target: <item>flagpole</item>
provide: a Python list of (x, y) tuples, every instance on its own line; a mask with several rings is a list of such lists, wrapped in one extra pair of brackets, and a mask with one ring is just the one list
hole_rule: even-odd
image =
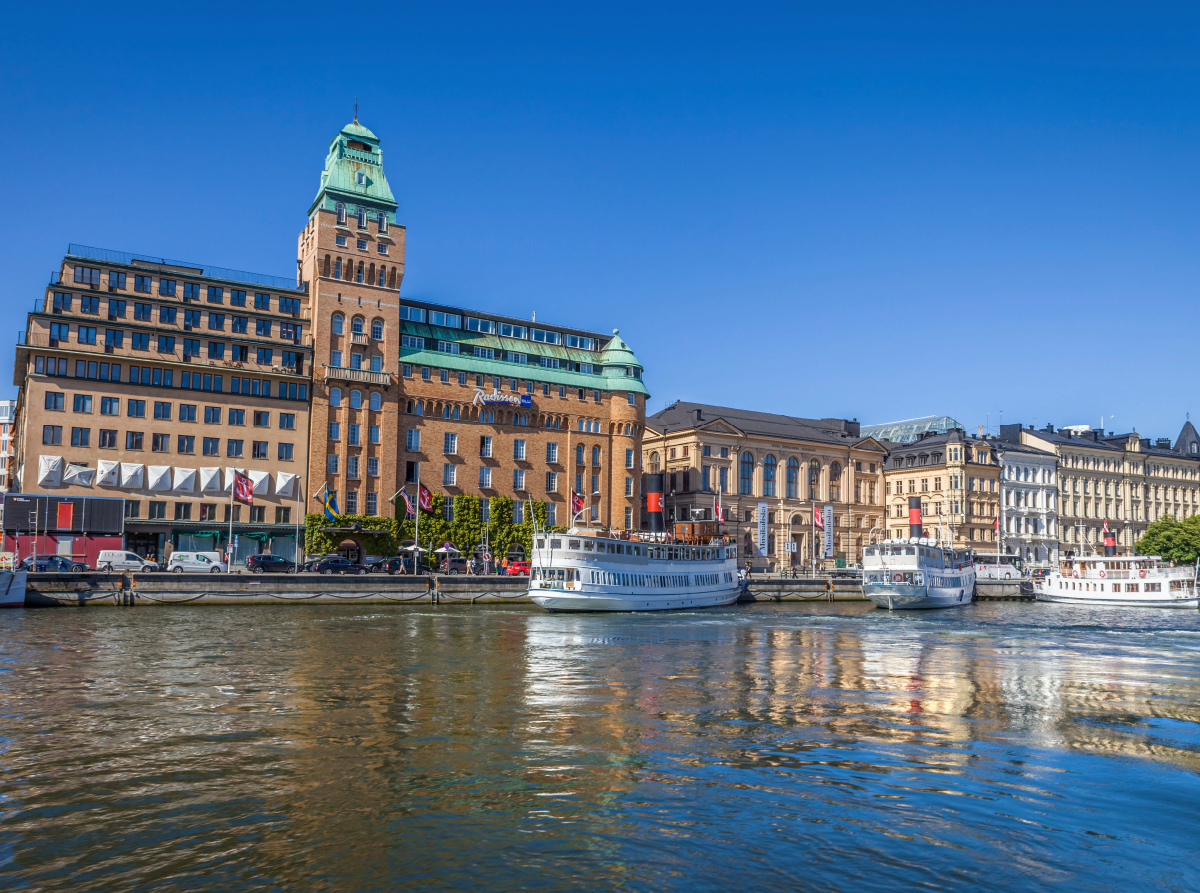
[(233, 536), (234, 494), (236, 487), (236, 482), (237, 472), (234, 468), (234, 478), (231, 483), (230, 492), (229, 517), (229, 533), (227, 542), (229, 557), (227, 561), (227, 571), (233, 562), (234, 552)]
[(417, 463), (417, 473), (416, 478), (417, 486), (415, 516), (415, 532), (414, 536), (416, 549), (414, 553), (414, 575), (419, 574), (419, 559), (420, 551), (419, 526), (421, 504), (420, 463)]

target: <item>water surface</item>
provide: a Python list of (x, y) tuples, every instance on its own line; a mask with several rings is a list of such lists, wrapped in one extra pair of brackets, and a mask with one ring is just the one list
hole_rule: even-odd
[(80, 891), (494, 889), (709, 889), (888, 890), (926, 886), (948, 889), (1193, 890), (1200, 887), (1200, 611), (1086, 609), (1055, 605), (983, 603), (949, 611), (891, 614), (863, 604), (776, 604), (667, 615), (552, 615), (524, 606), (98, 608), (0, 612), (0, 888)]

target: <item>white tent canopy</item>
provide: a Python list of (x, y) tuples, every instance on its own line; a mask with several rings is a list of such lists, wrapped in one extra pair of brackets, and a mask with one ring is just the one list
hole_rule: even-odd
[(38, 461), (38, 485), (45, 487), (60, 487), (63, 468), (63, 458), (59, 456), (41, 455)]
[(119, 475), (120, 463), (113, 460), (98, 460), (98, 479), (97, 483), (102, 486), (107, 486), (114, 487), (119, 485)]
[(196, 475), (196, 470), (191, 468), (185, 468), (175, 467), (174, 472), (174, 483), (172, 489), (179, 492), (191, 493), (195, 492)]
[(148, 489), (153, 492), (166, 491), (171, 489), (171, 466), (158, 466), (152, 465), (147, 468), (148, 476)]
[(121, 463), (121, 487), (132, 489), (141, 489), (143, 485), (143, 477), (144, 465), (136, 463)]
[(223, 488), (224, 492), (232, 492), (235, 477), (238, 472), (238, 469), (231, 467), (225, 467), (225, 482)]
[(265, 495), (269, 494), (270, 482), (270, 475), (269, 471), (251, 470), (248, 473), (253, 485), (253, 492), (256, 496), (260, 494)]
[(221, 488), (220, 483), (220, 467), (203, 467), (199, 469), (201, 488), (201, 492), (206, 493), (215, 493), (220, 492)]
[(63, 474), (62, 479), (64, 484), (70, 485), (91, 487), (97, 471), (82, 465), (72, 464), (68, 464)]
[(461, 554), (461, 551), (449, 543), (444, 543), (442, 547), (434, 550), (435, 554)]

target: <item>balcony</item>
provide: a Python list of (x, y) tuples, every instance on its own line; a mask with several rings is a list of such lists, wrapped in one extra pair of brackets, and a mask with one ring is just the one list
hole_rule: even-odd
[(368, 337), (365, 333), (351, 332), (351, 343), (355, 345), (368, 345), (369, 341)]
[(390, 373), (384, 372), (374, 372), (367, 370), (343, 368), (326, 365), (324, 369), (324, 377), (326, 381), (337, 380), (387, 386), (392, 383), (392, 377)]

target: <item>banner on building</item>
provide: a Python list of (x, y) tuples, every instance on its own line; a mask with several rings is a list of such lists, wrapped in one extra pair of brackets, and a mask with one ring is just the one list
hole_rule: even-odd
[(824, 505), (824, 514), (824, 558), (834, 557), (833, 530), (834, 523), (833, 518), (833, 507), (830, 505)]
[(758, 525), (757, 542), (757, 555), (761, 557), (768, 555), (768, 526), (767, 522), (768, 516), (767, 510), (768, 506), (765, 502), (758, 503), (757, 518)]

